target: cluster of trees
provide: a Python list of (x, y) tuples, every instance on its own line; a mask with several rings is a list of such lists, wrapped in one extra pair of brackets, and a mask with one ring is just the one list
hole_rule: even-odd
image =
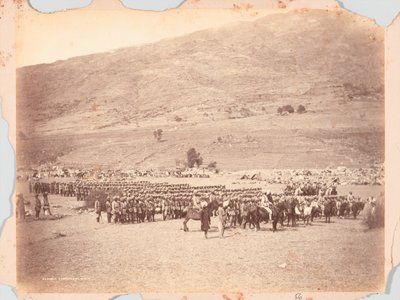
[[(284, 105), (286, 106), (278, 107), (277, 112), (279, 114), (285, 114), (289, 113), (290, 114), (295, 112), (295, 109), (290, 105)], [(299, 113), (305, 113), (306, 111), (306, 110), (305, 106), (301, 105), (300, 104), (297, 108), (296, 112)]]

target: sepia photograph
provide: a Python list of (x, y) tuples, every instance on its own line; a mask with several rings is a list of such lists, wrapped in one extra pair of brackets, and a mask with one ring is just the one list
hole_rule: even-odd
[(78, 10), (56, 15), (44, 15), (31, 10), (21, 11), (18, 16), (17, 39), (16, 208), (17, 290), (29, 293), (132, 293), (136, 292), (187, 293), (219, 293), (383, 292), (385, 284), (385, 60), (385, 30), (371, 19), (353, 14), (338, 7), (261, 10), (248, 5), (235, 5), (230, 9), (178, 9), (160, 13), (134, 11)]

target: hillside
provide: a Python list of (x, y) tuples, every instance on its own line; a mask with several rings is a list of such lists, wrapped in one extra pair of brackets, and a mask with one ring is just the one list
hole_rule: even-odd
[[(177, 159), (184, 159), (187, 148), (194, 146), (201, 152), (206, 162), (215, 160), (222, 169), (278, 168), (291, 167), (325, 167), (331, 165), (361, 166), (383, 161), (384, 115), (384, 59), (383, 29), (378, 27), (372, 21), (341, 11), (314, 10), (310, 11), (296, 11), (264, 17), (253, 22), (243, 22), (138, 47), (120, 49), (112, 52), (72, 58), (64, 61), (21, 68), (17, 71), (18, 99), (18, 123), (20, 164), (29, 165), (57, 159), (64, 164), (92, 166), (137, 168), (160, 167), (174, 167)], [(297, 107), (300, 103), (306, 107), (308, 113), (285, 116), (276, 115), (277, 107), (287, 104)], [(163, 141), (157, 143), (152, 133), (155, 128), (164, 129)]]

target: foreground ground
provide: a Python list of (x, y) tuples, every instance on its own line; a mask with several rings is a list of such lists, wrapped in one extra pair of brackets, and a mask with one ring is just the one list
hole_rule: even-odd
[(228, 292), (333, 291), (375, 291), (383, 287), (384, 229), (366, 230), (359, 220), (334, 218), (330, 225), (318, 219), (310, 226), (301, 225), (296, 228), (284, 228), (274, 234), (270, 224), (263, 224), (260, 232), (235, 228), (227, 230), (225, 239), (219, 239), (214, 218), (208, 240), (204, 239), (199, 222), (191, 220), (188, 224), (191, 231), (185, 234), (182, 229), (182, 220), (161, 221), (159, 215), (157, 222), (131, 225), (109, 225), (104, 222), (97, 224), (92, 213), (79, 213), (74, 209), (79, 203), (73, 198), (52, 198), (53, 212), (65, 215), (62, 219), (35, 221), (29, 218), (18, 224), (18, 288), (36, 292), (136, 292), (164, 291), (169, 292), (200, 292), (215, 291)]

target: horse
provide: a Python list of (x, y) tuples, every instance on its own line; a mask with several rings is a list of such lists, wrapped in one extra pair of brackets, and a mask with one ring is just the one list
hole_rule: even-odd
[(350, 213), (350, 204), (347, 202), (343, 202), (340, 206), (339, 213), (339, 217), (342, 217), (343, 218)]
[(260, 207), (256, 206), (258, 205), (251, 204), (249, 205), (247, 205), (246, 208), (245, 212), (247, 212), (244, 218), (243, 228), (245, 229), (246, 228), (246, 224), (249, 223), (249, 227), (250, 229), (252, 224), (256, 229), (257, 231), (260, 230)]
[(280, 219), (281, 221), (281, 225), (283, 222), (284, 213), (286, 210), (286, 206), (284, 202), (278, 202), (277, 204), (273, 205), (272, 206), (272, 220), (273, 220), (272, 224), (273, 228), (273, 232), (275, 232), (277, 229), (277, 224)]
[(295, 227), (296, 225), (296, 217), (297, 219), (296, 212), (296, 207), (299, 203), (300, 202), (296, 199), (292, 199), (290, 202), (288, 201), (283, 202), (285, 203), (288, 218), (287, 222), (287, 226), (289, 226), (290, 221), (292, 221), (292, 227)]
[(322, 213), (322, 209), (318, 206), (314, 206), (313, 208), (312, 206), (311, 217), (311, 222), (313, 222), (315, 217), (320, 217)]
[(270, 218), (270, 215), (268, 211), (263, 207), (258, 207), (259, 215), (259, 222), (265, 221), (263, 222), (268, 223)]
[[(200, 210), (192, 207), (189, 207), (186, 214), (185, 219), (183, 222), (184, 230), (185, 232), (189, 231), (189, 228), (187, 226), (187, 222), (190, 220), (194, 220), (199, 221), (200, 219)], [(218, 209), (218, 203), (215, 199), (207, 204), (207, 209), (209, 213), (210, 217), (211, 215), (211, 214), (214, 210)]]
[(336, 209), (336, 201), (332, 199), (330, 201), (329, 199), (325, 205), (324, 210), (325, 219), (325, 223), (330, 223), (330, 217), (333, 216)]
[(364, 203), (360, 201), (356, 202), (354, 202), (351, 206), (351, 210), (353, 214), (354, 219), (356, 219), (357, 215), (362, 211), (364, 207)]
[(247, 224), (249, 224), (249, 228), (251, 228), (250, 211), (250, 205), (249, 203), (245, 203), (242, 210), (241, 215), (241, 223), (240, 225), (245, 229)]

